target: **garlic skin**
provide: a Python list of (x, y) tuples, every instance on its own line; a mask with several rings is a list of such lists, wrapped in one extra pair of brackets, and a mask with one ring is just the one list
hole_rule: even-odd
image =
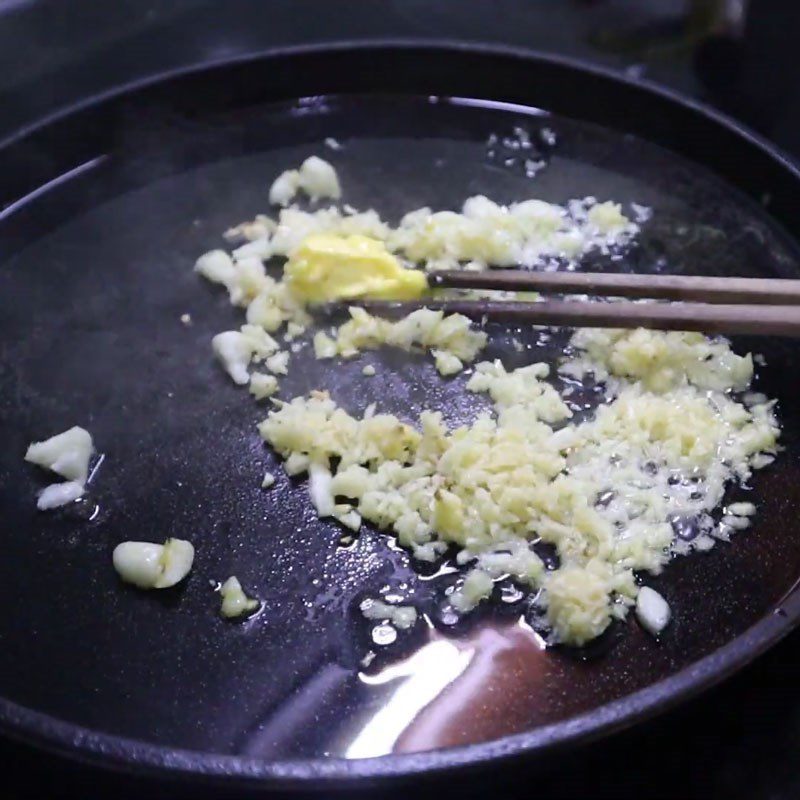
[(184, 579), (192, 568), (195, 552), (193, 545), (185, 540), (170, 538), (163, 545), (154, 543), (137, 541), (127, 541), (120, 544), (115, 548), (112, 558), (114, 567), (123, 580), (143, 589), (159, 589), (172, 587)]

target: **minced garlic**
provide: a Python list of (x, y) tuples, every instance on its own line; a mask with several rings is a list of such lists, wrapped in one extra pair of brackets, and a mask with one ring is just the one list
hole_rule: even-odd
[(710, 339), (702, 334), (693, 332), (662, 332), (643, 329), (625, 330), (587, 328), (578, 330), (572, 338), (572, 347), (584, 352), (578, 357), (570, 360), (562, 367), (562, 371), (579, 377), (585, 372), (593, 372), (598, 379), (606, 379), (610, 376), (640, 381), (646, 390), (662, 392), (688, 382), (702, 389), (721, 391), (747, 388), (753, 376), (753, 361), (751, 355), (739, 356), (732, 351), (724, 339)]
[[(305, 266), (320, 259), (346, 259), (347, 272), (369, 263), (347, 290), (351, 297), (373, 294), (395, 297), (417, 296), (426, 284), (423, 274), (403, 267), (416, 264), (428, 269), (454, 268), (483, 269), (489, 266), (532, 265), (550, 257), (575, 258), (590, 250), (624, 243), (636, 233), (637, 225), (626, 218), (616, 204), (573, 200), (564, 207), (530, 199), (504, 208), (479, 195), (466, 200), (461, 212), (421, 209), (408, 213), (397, 228), (391, 228), (373, 211), (357, 212), (347, 207), (345, 213), (334, 207), (307, 212), (294, 207), (281, 209), (277, 219), (261, 215), (226, 232), (227, 238), (247, 240), (230, 254), (216, 249), (198, 258), (195, 269), (206, 278), (227, 287), (232, 304), (247, 308), (247, 321), (272, 333), (288, 321), (302, 331), (311, 321), (304, 305), (310, 300), (324, 299), (322, 282), (289, 280), (291, 271), (305, 274)], [(340, 189), (334, 169), (321, 159), (312, 156), (296, 171), (285, 172), (273, 185), (272, 202), (286, 205), (301, 188), (313, 197), (340, 197)], [(266, 273), (264, 262), (275, 257), (288, 259), (291, 266), (286, 279), (277, 280)], [(393, 272), (375, 284), (379, 263)], [(457, 366), (452, 359), (442, 364), (443, 374), (452, 374)]]
[[(442, 375), (452, 374), (463, 367), (463, 362), (471, 362), (486, 344), (487, 336), (483, 331), (475, 330), (467, 317), (459, 314), (445, 315), (442, 310), (420, 309), (395, 322), (373, 316), (359, 307), (351, 307), (349, 311), (351, 319), (339, 327), (335, 334), (336, 352), (343, 357), (350, 358), (364, 350), (375, 349), (383, 345), (388, 345), (409, 351), (416, 347), (428, 349), (434, 353), (437, 368)], [(315, 350), (327, 357), (329, 336), (317, 334), (319, 339), (315, 338)]]
[(490, 574), (480, 569), (474, 569), (467, 574), (461, 587), (450, 596), (450, 604), (460, 612), (467, 612), (473, 609), (481, 602), (490, 596), (493, 590), (494, 582)]
[[(572, 200), (565, 207), (533, 199), (505, 207), (479, 195), (466, 199), (460, 211), (434, 211), (429, 208), (420, 208), (406, 214), (396, 228), (389, 227), (374, 211), (343, 213), (334, 207), (307, 212), (293, 207), (281, 209), (277, 220), (269, 220), (271, 230), (252, 242), (263, 242), (271, 255), (290, 256), (306, 237), (318, 234), (345, 236), (356, 234), (383, 241), (389, 250), (409, 262), (421, 265), (429, 270), (466, 268), (483, 269), (489, 267), (532, 266), (547, 258), (560, 257), (573, 260), (594, 249), (603, 249), (624, 244), (636, 234), (638, 226), (624, 215), (617, 204)], [(294, 195), (281, 184), (281, 197), (288, 203)], [(258, 252), (260, 245), (243, 250), (243, 255)]]
[(466, 262), (475, 268), (520, 266), (532, 266), (543, 258), (555, 256), (574, 258), (593, 249), (623, 242), (635, 234), (638, 227), (622, 214), (619, 206), (610, 202), (592, 206), (575, 200), (565, 208), (538, 200), (529, 200), (507, 206), (498, 205), (484, 196), (475, 196), (466, 200), (460, 213), (449, 211), (433, 212), (426, 207), (406, 214), (386, 242), (390, 249), (401, 253), (412, 262), (425, 263), (428, 269), (453, 269)]
[(569, 564), (548, 574), (545, 581), (548, 618), (558, 640), (581, 646), (600, 635), (611, 621), (611, 594), (613, 590), (613, 568), (606, 562), (592, 558), (585, 565)]
[[(287, 475), (309, 474), (309, 495), (316, 512), (357, 532), (363, 520), (390, 531), (416, 558), (432, 561), (454, 546), (457, 563), (470, 570), (449, 600), (463, 614), (491, 595), (495, 580), (507, 576), (535, 591), (556, 642), (581, 645), (601, 634), (614, 618), (624, 618), (641, 594), (633, 571), (658, 573), (672, 555), (707, 549), (750, 523), (750, 504), (731, 504), (720, 522), (711, 513), (722, 504), (726, 486), (773, 461), (779, 429), (770, 400), (746, 391), (752, 378), (753, 358), (734, 354), (727, 342), (697, 334), (583, 329), (574, 334), (559, 373), (580, 378), (589, 372), (607, 389), (600, 405), (577, 418), (551, 379), (549, 365), (537, 363), (509, 371), (500, 360), (476, 364), (466, 389), (488, 394), (494, 409), (451, 431), (438, 413), (424, 411), (412, 426), (371, 406), (360, 419), (345, 412), (323, 391), (276, 404), (258, 430), (283, 458)], [(407, 267), (467, 269), (539, 264), (555, 257), (572, 262), (589, 251), (623, 245), (639, 230), (617, 204), (575, 200), (562, 207), (533, 199), (503, 207), (480, 195), (467, 199), (460, 212), (419, 209), (406, 214), (394, 229), (372, 211), (283, 208), (275, 220), (263, 216), (234, 230), (247, 241), (232, 252), (213, 251), (198, 259), (197, 271), (227, 288), (232, 303), (246, 308), (247, 324), (273, 333), (285, 323), (292, 339), (311, 323), (306, 303), (327, 298), (325, 281), (345, 278), (338, 262), (351, 258), (354, 297), (383, 291), (369, 280), (421, 274)], [(316, 358), (349, 357), (384, 345), (430, 350), (441, 375), (455, 374), (484, 350), (488, 337), (460, 315), (422, 309), (394, 322), (352, 307), (349, 320), (331, 334), (317, 330), (312, 342)], [(247, 373), (251, 361), (265, 360), (271, 372), (285, 354), (254, 341), (244, 329), (228, 333), (215, 347), (234, 380), (257, 387), (262, 379)], [(299, 171), (283, 175), (274, 189), (276, 203), (288, 203), (300, 187)], [(646, 627), (667, 623), (648, 590), (637, 611)], [(277, 280), (266, 273), (265, 260), (288, 259), (287, 273)], [(539, 543), (553, 547), (558, 563), (546, 566), (536, 551)], [(681, 533), (688, 524), (695, 530), (693, 539)]]
[[(414, 428), (385, 413), (353, 418), (321, 392), (280, 405), (259, 427), (263, 437), (299, 471), (311, 469), (314, 504), (330, 515), (336, 497), (348, 497), (361, 517), (394, 533), (418, 558), (433, 559), (451, 543), (460, 548), (459, 563), (476, 563), (474, 582), (482, 581), (481, 592), (490, 590), (482, 576), (512, 574), (519, 582), (545, 589), (542, 597), (555, 640), (581, 645), (602, 632), (613, 617), (623, 616), (638, 594), (632, 570), (660, 571), (678, 541), (670, 520), (683, 516), (694, 519), (700, 527), (713, 525), (710, 513), (721, 501), (727, 481), (748, 478), (758, 454), (775, 451), (778, 431), (769, 402), (747, 408), (724, 393), (698, 389), (683, 372), (662, 394), (647, 392), (639, 382), (622, 382), (614, 399), (584, 421), (571, 422), (571, 412), (547, 379), (547, 365), (535, 364), (508, 372), (498, 362), (478, 364), (467, 388), (490, 393), (496, 415), (481, 414), (472, 425), (447, 431), (439, 414), (424, 411)], [(562, 566), (549, 572), (529, 544), (533, 537), (554, 545)], [(465, 583), (455, 603), (466, 608), (477, 594)]]

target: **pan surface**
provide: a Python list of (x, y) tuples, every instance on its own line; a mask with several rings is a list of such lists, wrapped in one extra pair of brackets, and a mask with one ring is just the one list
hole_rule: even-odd
[[(756, 525), (710, 552), (676, 560), (651, 584), (670, 600), (676, 620), (657, 644), (633, 623), (618, 628), (585, 654), (548, 649), (519, 622), (520, 608), (512, 595), (458, 627), (437, 616), (436, 595), (453, 575), (420, 575), (387, 537), (367, 528), (352, 545), (341, 546), (341, 530), (314, 517), (303, 484), (288, 480), (254, 428), (265, 412), (226, 379), (210, 355), (210, 336), (240, 323), (240, 313), (191, 272), (197, 255), (221, 244), (222, 230), (267, 209), (266, 190), (275, 174), (316, 152), (336, 164), (348, 203), (394, 220), (411, 207), (453, 208), (477, 192), (503, 203), (535, 196), (555, 203), (589, 195), (652, 208), (637, 245), (622, 258), (595, 256), (583, 262), (588, 269), (797, 277), (799, 246), (785, 231), (800, 180), (781, 157), (722, 119), (656, 91), (570, 64), (512, 51), (382, 45), (296, 51), (174, 77), (78, 108), (0, 147), (0, 162), (8, 178), (0, 231), (0, 494), (6, 555), (0, 566), (0, 721), (7, 733), (103, 763), (289, 785), (442, 769), (579, 742), (653, 715), (741, 667), (794, 626), (800, 614), (796, 582), (800, 574), (798, 427), (790, 342), (755, 338), (734, 343), (767, 356), (755, 387), (778, 399), (785, 453), (736, 495), (759, 504)], [(382, 351), (348, 363), (317, 362), (305, 348), (282, 384), (283, 398), (324, 387), (352, 413), (371, 403), (410, 419), (426, 408), (440, 409), (451, 424), (471, 420), (482, 403), (464, 392), (462, 377), (444, 383), (424, 358)], [(21, 460), (27, 444), (75, 424), (89, 428), (103, 459), (86, 501), (49, 515), (36, 512), (35, 495), (45, 478)], [(127, 538), (161, 541), (169, 535), (192, 539), (198, 550), (192, 576), (177, 590), (148, 595), (120, 584), (111, 566), (112, 547)], [(357, 604), (386, 586), (410, 598), (435, 621), (435, 634), (417, 630), (385, 648), (376, 647)], [(211, 583), (233, 574), (265, 603), (264, 611), (242, 625), (223, 622)], [(510, 331), (495, 327), (487, 355), (517, 365), (559, 356), (565, 336), (522, 332), (534, 350), (518, 354), (509, 346)], [(516, 152), (501, 141), (519, 126), (530, 132), (543, 166), (530, 178)], [(280, 477), (271, 493), (259, 489), (266, 468)], [(378, 378), (361, 377), (365, 362), (378, 365)], [(360, 663), (370, 649), (379, 654), (367, 670)], [(325, 149), (325, 137), (335, 137), (343, 149)]]

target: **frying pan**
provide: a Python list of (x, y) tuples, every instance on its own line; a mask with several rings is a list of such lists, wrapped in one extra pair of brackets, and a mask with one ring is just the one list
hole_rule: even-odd
[[(761, 339), (734, 342), (767, 356), (755, 385), (779, 401), (785, 449), (776, 464), (730, 495), (758, 502), (755, 527), (706, 554), (675, 560), (660, 577), (647, 580), (671, 602), (676, 621), (657, 643), (632, 624), (616, 627), (596, 645), (581, 651), (546, 649), (519, 625), (519, 600), (510, 592), (460, 626), (437, 617), (436, 594), (453, 575), (419, 573), (385, 535), (366, 529), (353, 544), (342, 545), (340, 530), (313, 517), (304, 486), (286, 479), (253, 427), (266, 413), (227, 381), (210, 357), (210, 335), (240, 323), (240, 313), (190, 272), (196, 255), (221, 243), (220, 231), (266, 208), (266, 187), (277, 172), (317, 151), (338, 167), (348, 202), (391, 218), (420, 205), (448, 207), (479, 191), (504, 202), (531, 196), (559, 202), (589, 194), (653, 208), (637, 245), (621, 258), (592, 256), (586, 268), (797, 277), (798, 245), (792, 237), (800, 175), (774, 148), (714, 112), (655, 87), (554, 57), (496, 47), (377, 42), (287, 50), (162, 76), (89, 101), (24, 130), (0, 145), (2, 188), (0, 294), (0, 507), (3, 513), (4, 557), (0, 565), (0, 727), (7, 734), (83, 760), (126, 769), (262, 787), (308, 788), (477, 767), (508, 758), (538, 758), (646, 720), (731, 674), (790, 631), (800, 617), (797, 414), (790, 342)], [(473, 418), (479, 405), (459, 380), (441, 381), (424, 358), (387, 352), (342, 365), (320, 364), (305, 350), (282, 385), (285, 397), (323, 387), (356, 414), (371, 402), (410, 418), (426, 407), (442, 409), (451, 424)], [(35, 511), (35, 492), (45, 479), (21, 460), (26, 444), (75, 424), (87, 426), (104, 457), (86, 500), (51, 515)], [(176, 590), (145, 594), (120, 584), (110, 565), (111, 550), (125, 538), (159, 540), (171, 536), (191, 538), (199, 551), (190, 580)], [(384, 649), (375, 646), (357, 608), (360, 600), (387, 587), (406, 595), (437, 624), (433, 639), (416, 630)], [(264, 611), (243, 625), (223, 622), (210, 584), (232, 574), (264, 601)], [(525, 336), (539, 358), (557, 358), (565, 338), (494, 328), (487, 356), (530, 361), (508, 346), (511, 332)], [(532, 180), (504, 138), (521, 126), (530, 132), (543, 167)], [(269, 494), (258, 488), (265, 468), (281, 476)], [(380, 365), (375, 379), (361, 377), (364, 360)], [(343, 143), (343, 149), (323, 152), (326, 136)], [(369, 649), (378, 653), (369, 670), (360, 663)]]

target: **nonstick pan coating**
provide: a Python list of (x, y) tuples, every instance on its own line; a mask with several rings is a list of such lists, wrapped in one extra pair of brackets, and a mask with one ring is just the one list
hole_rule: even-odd
[[(316, 151), (339, 168), (347, 202), (393, 219), (417, 206), (452, 207), (475, 192), (506, 202), (531, 196), (559, 202), (589, 194), (653, 207), (639, 243), (622, 259), (594, 256), (584, 266), (595, 269), (797, 277), (798, 248), (786, 229), (800, 182), (792, 169), (767, 147), (710, 114), (662, 93), (583, 68), (527, 54), (461, 48), (384, 46), (296, 51), (169, 78), (75, 110), (4, 144), (0, 164), (8, 178), (0, 234), (4, 259), (0, 272), (0, 493), (6, 554), (0, 566), (0, 719), (6, 732), (83, 758), (135, 768), (291, 786), (446, 769), (518, 754), (539, 754), (640, 721), (731, 673), (792, 628), (800, 612), (795, 583), (800, 574), (799, 473), (792, 342), (752, 339), (735, 343), (766, 354), (756, 387), (779, 400), (786, 451), (736, 496), (758, 502), (755, 528), (703, 555), (677, 560), (652, 584), (670, 598), (677, 621), (658, 644), (633, 624), (622, 626), (587, 653), (543, 651), (515, 623), (514, 604), (486, 610), (459, 630), (438, 626), (443, 648), (472, 648), (477, 679), (441, 697), (411, 727), (394, 700), (399, 683), (359, 680), (359, 662), (372, 643), (357, 603), (386, 584), (408, 594), (435, 619), (436, 580), (421, 579), (387, 538), (369, 529), (344, 548), (337, 527), (314, 519), (303, 484), (287, 480), (253, 427), (266, 413), (227, 380), (210, 356), (211, 335), (240, 324), (240, 313), (190, 271), (196, 255), (220, 244), (223, 229), (266, 209), (266, 190), (274, 174)], [(450, 424), (472, 419), (481, 402), (463, 391), (463, 378), (442, 382), (425, 358), (382, 351), (340, 366), (318, 361), (305, 349), (282, 385), (284, 398), (323, 387), (352, 412), (372, 403), (411, 419), (423, 408), (441, 408)], [(105, 457), (86, 502), (48, 516), (35, 511), (35, 492), (45, 479), (22, 461), (25, 445), (74, 424), (87, 426)], [(120, 585), (109, 554), (119, 540), (190, 537), (199, 551), (189, 582), (175, 591), (149, 595)], [(232, 574), (265, 601), (263, 613), (243, 625), (218, 618), (218, 598), (208, 584)], [(559, 354), (565, 336), (521, 332), (533, 349), (518, 355), (509, 344), (509, 332), (495, 327), (488, 355), (519, 365)], [(512, 151), (486, 151), (489, 134), (508, 135), (520, 124), (531, 132), (545, 166), (532, 180)], [(378, 667), (411, 657), (427, 643), (415, 632), (379, 656)], [(281, 476), (269, 494), (258, 488), (265, 468)], [(343, 759), (393, 750), (397, 754), (374, 760)], [(376, 379), (361, 376), (364, 362), (379, 366)], [(326, 136), (343, 142), (340, 152), (323, 148)]]

